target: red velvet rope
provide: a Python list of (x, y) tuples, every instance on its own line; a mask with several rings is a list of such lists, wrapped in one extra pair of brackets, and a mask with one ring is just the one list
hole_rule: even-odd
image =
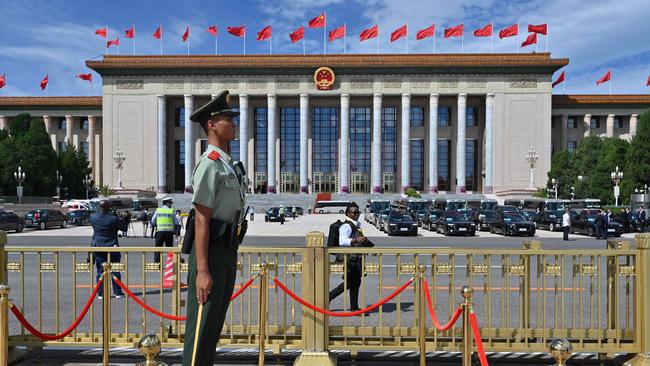
[(481, 365), (482, 366), (488, 366), (487, 358), (484, 350), (480, 333), (477, 318), (475, 313), (470, 309), (470, 321), (473, 332), (474, 338), (476, 345), (477, 351)]
[(295, 294), (276, 278), (274, 276), (273, 280), (276, 285), (296, 301), (312, 310), (328, 315), (338, 317), (349, 317), (363, 314), (375, 309), (389, 301), (401, 293), (413, 282), (414, 278), (410, 279), (394, 292), (377, 303), (366, 308), (351, 312), (336, 312), (321, 308), (309, 303)]
[(258, 276), (253, 276), (255, 277), (250, 278), (241, 288), (232, 295), (230, 300), (231, 302), (233, 301), (250, 286), (257, 277)]
[(423, 281), (425, 296), (427, 302), (428, 310), (433, 322), (434, 326), (440, 331), (445, 331), (451, 328), (457, 321), (462, 314), (462, 307), (458, 307), (447, 324), (443, 325), (440, 324), (435, 312), (429, 292), (428, 282), (424, 279)]
[(86, 304), (79, 315), (71, 325), (67, 329), (60, 333), (55, 335), (51, 335), (45, 334), (34, 328), (25, 318), (18, 308), (12, 303), (10, 307), (11, 310), (21, 324), (33, 335), (43, 340), (50, 341), (62, 339), (68, 335), (78, 326), (85, 316), (90, 308), (91, 305), (99, 290), (102, 283), (101, 277), (96, 284), (92, 293)]

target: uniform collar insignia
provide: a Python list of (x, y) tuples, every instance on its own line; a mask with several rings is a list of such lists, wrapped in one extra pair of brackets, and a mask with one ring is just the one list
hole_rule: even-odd
[(218, 160), (220, 157), (220, 156), (219, 152), (213, 150), (208, 154), (208, 158), (214, 161)]

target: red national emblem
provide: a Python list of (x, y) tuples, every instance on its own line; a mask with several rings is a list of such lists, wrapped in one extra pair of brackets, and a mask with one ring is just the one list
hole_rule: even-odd
[(335, 80), (335, 75), (332, 69), (328, 67), (320, 67), (315, 71), (314, 76), (314, 81), (318, 90), (332, 90)]
[(214, 161), (215, 161), (220, 158), (220, 154), (216, 151), (212, 150), (208, 155), (208, 158)]

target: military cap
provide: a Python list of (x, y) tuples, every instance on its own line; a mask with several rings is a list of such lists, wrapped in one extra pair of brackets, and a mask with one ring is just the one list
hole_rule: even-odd
[(215, 98), (203, 106), (194, 111), (190, 116), (190, 120), (193, 122), (202, 123), (208, 121), (212, 117), (219, 115), (223, 115), (231, 117), (239, 116), (240, 113), (232, 110), (229, 104), (230, 99), (229, 96), (229, 91), (224, 90)]
[(173, 200), (173, 198), (169, 196), (165, 196), (167, 197), (162, 198), (162, 203), (168, 202), (172, 202)]

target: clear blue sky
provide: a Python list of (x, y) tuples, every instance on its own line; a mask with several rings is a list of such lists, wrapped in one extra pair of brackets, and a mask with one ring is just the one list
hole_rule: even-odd
[[(527, 24), (549, 23), (548, 47), (554, 57), (568, 57), (566, 93), (608, 93), (608, 85), (596, 87), (595, 81), (611, 67), (613, 74), (613, 93), (650, 93), (645, 83), (650, 73), (650, 5), (649, 0), (585, 1), (577, 0), (498, 1), (440, 0), (286, 0), (194, 1), (186, 0), (164, 1), (105, 1), (31, 1), (4, 1), (1, 6), (3, 14), (0, 24), (0, 73), (7, 73), (7, 86), (0, 90), (0, 95), (90, 95), (89, 83), (75, 78), (75, 74), (92, 72), (85, 67), (85, 60), (102, 57), (106, 40), (95, 35), (95, 29), (109, 26), (109, 39), (120, 37), (120, 54), (133, 54), (132, 41), (124, 38), (124, 31), (134, 24), (136, 28), (136, 54), (159, 54), (159, 42), (151, 36), (158, 24), (163, 24), (164, 34), (163, 48), (165, 54), (186, 54), (186, 47), (180, 38), (187, 25), (191, 26), (190, 54), (214, 54), (214, 39), (204, 29), (216, 23), (219, 29), (219, 54), (242, 54), (243, 41), (226, 33), (225, 27), (245, 24), (247, 28), (246, 54), (269, 54), (268, 41), (255, 41), (256, 32), (270, 23), (273, 27), (273, 53), (302, 53), (302, 43), (291, 45), (288, 34), (322, 12), (327, 11), (328, 30), (345, 23), (348, 29), (347, 53), (375, 53), (375, 40), (360, 43), (358, 37), (361, 30), (379, 23), (380, 53), (403, 53), (406, 47), (403, 40), (390, 44), (389, 39), (390, 32), (407, 22), (409, 26), (408, 46), (411, 53), (431, 52), (432, 40), (415, 41), (415, 31), (436, 23), (437, 53), (460, 53), (459, 39), (442, 39), (442, 28), (465, 23), (464, 49), (466, 53), (490, 52), (490, 39), (472, 37), (472, 31), (492, 21), (496, 32), (503, 27), (520, 22), (519, 44), (523, 41)], [(306, 29), (306, 47), (308, 53), (322, 53), (323, 29)], [(516, 38), (500, 40), (494, 36), (494, 52), (516, 52)], [(343, 41), (328, 42), (328, 53), (343, 53)], [(40, 91), (39, 84), (45, 73), (49, 73), (50, 82), (45, 92)], [(100, 76), (94, 73), (94, 94), (99, 95)], [(547, 39), (540, 36), (538, 51), (544, 51)], [(529, 47), (518, 52), (531, 52), (535, 47)], [(562, 93), (562, 87), (557, 87), (555, 93)], [(115, 55), (117, 48), (111, 48), (110, 53)]]

